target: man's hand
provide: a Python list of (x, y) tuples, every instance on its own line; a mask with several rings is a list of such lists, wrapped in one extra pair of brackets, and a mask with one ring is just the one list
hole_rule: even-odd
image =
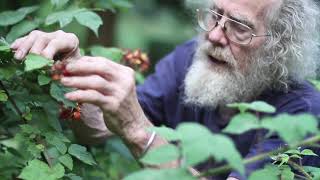
[(28, 35), (18, 39), (12, 43), (11, 47), (15, 52), (15, 58), (20, 60), (24, 58), (29, 52), (41, 55), (49, 59), (53, 59), (55, 55), (60, 54), (64, 60), (68, 58), (74, 59), (80, 57), (79, 42), (77, 36), (71, 33), (67, 33), (60, 30), (50, 33), (43, 32), (41, 31), (35, 30)]
[(69, 100), (85, 103), (93, 104), (99, 106), (103, 113), (106, 124), (109, 130), (118, 135), (121, 136), (128, 145), (133, 144), (137, 145), (137, 150), (132, 149), (134, 154), (136, 150), (136, 156), (140, 154), (149, 136), (145, 129), (153, 125), (148, 121), (139, 104), (137, 99), (134, 72), (131, 68), (121, 65), (101, 57), (83, 57), (75, 61), (71, 62), (66, 65), (66, 71), (72, 76), (64, 77), (61, 80), (62, 84), (69, 87), (77, 88), (78, 90), (69, 93), (65, 95)]

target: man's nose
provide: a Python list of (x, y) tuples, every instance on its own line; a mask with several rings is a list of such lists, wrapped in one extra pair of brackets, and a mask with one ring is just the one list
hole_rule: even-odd
[(209, 41), (216, 45), (221, 46), (226, 46), (228, 43), (228, 39), (227, 39), (223, 25), (221, 25), (221, 21), (219, 22), (217, 22), (216, 26), (209, 32), (208, 32), (207, 36)]

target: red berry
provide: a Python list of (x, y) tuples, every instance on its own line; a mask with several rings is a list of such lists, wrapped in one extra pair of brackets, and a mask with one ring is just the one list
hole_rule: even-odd
[(65, 76), (70, 76), (71, 75), (65, 68), (62, 72), (62, 75)]
[(73, 112), (73, 114), (72, 119), (75, 120), (80, 120), (81, 116), (81, 113), (78, 111), (77, 111)]
[(52, 74), (51, 79), (55, 81), (57, 81), (61, 79), (61, 75), (57, 74)]

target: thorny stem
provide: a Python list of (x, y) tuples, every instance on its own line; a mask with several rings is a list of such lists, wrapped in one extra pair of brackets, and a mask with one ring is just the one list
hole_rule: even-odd
[(293, 168), (303, 174), (308, 180), (312, 180), (313, 179), (300, 165), (294, 162), (289, 160), (288, 163), (288, 164), (292, 166), (292, 168)]
[[(250, 158), (244, 160), (243, 163), (244, 164), (246, 165), (269, 157), (275, 154), (283, 153), (291, 148), (294, 148), (302, 146), (307, 146), (311, 144), (313, 144), (320, 141), (320, 135), (316, 135), (316, 136), (311, 137), (301, 142), (297, 143), (290, 147), (285, 147), (269, 152), (257, 155)], [(230, 165), (225, 165), (223, 166), (211, 169), (205, 172), (201, 173), (198, 177), (202, 177), (213, 176), (224, 173), (233, 169), (232, 168)]]

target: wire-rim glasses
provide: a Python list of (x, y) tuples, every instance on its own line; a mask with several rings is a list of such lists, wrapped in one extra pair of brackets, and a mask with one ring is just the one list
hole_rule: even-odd
[[(219, 25), (223, 28), (223, 30), (225, 33), (227, 38), (231, 41), (235, 43), (243, 45), (247, 45), (251, 43), (253, 37), (258, 37), (271, 36), (266, 34), (264, 35), (258, 35), (254, 34), (254, 32), (252, 28), (242, 23), (229, 18), (214, 11), (210, 9), (197, 9), (198, 17), (198, 23), (201, 28), (206, 31), (209, 32)], [(223, 17), (226, 19), (223, 25), (220, 22)]]

